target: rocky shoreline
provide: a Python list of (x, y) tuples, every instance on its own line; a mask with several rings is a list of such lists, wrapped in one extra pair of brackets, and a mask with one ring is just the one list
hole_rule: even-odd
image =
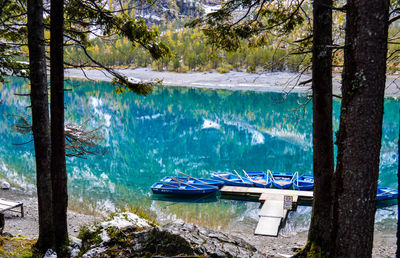
[[(236, 231), (234, 228), (225, 232), (218, 232), (210, 230), (209, 237), (211, 237), (215, 234), (220, 233), (224, 236), (229, 236), (229, 239), (235, 239), (240, 242), (238, 239), (245, 239), (246, 242), (255, 247), (258, 251), (253, 254), (260, 258), (259, 254), (266, 257), (289, 257), (294, 254), (297, 249), (301, 248), (305, 245), (307, 238), (307, 232), (300, 232), (294, 235), (287, 236), (281, 235), (277, 237), (258, 236), (253, 234), (252, 230), (244, 231)], [(6, 213), (6, 225), (4, 231), (13, 235), (22, 235), (31, 238), (36, 238), (38, 234), (37, 200), (35, 196), (28, 195), (18, 190), (12, 189), (10, 190), (0, 190), (0, 198), (8, 200), (23, 202), (24, 204), (25, 214), (24, 219), (13, 213)], [(381, 232), (375, 231), (374, 242), (373, 257), (395, 257), (396, 245), (396, 237), (395, 232)], [(72, 211), (68, 211), (68, 218), (69, 234), (73, 237), (77, 237), (81, 227), (93, 225), (93, 223), (100, 223), (104, 218), (91, 215), (82, 214)], [(194, 232), (200, 232), (208, 229), (188, 224), (181, 221), (173, 223), (167, 223), (161, 226), (172, 232), (176, 232), (184, 237), (186, 227), (195, 228)]]

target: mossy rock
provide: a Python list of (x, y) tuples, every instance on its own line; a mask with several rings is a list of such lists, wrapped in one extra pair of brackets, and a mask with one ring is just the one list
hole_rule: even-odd
[(257, 249), (240, 238), (232, 237), (217, 231), (211, 230), (191, 224), (180, 222), (175, 222), (162, 226), (142, 228), (133, 226), (122, 228), (111, 227), (103, 228), (101, 226), (88, 228), (80, 233), (82, 241), (82, 247), (79, 254), (81, 256), (89, 251), (96, 257), (149, 257), (160, 256), (169, 257), (173, 256), (208, 257), (264, 257)]

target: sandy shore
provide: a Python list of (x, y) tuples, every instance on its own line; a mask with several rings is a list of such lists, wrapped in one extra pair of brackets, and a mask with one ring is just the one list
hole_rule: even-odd
[[(183, 73), (163, 72), (153, 71), (147, 68), (139, 68), (135, 69), (116, 69), (120, 72), (135, 81), (148, 81), (156, 79), (163, 79), (163, 85), (168, 86), (180, 86), (217, 89), (240, 90), (247, 90), (265, 92), (281, 92), (285, 93), (294, 92), (311, 93), (311, 83), (299, 85), (299, 83), (309, 80), (312, 75), (286, 72), (266, 72), (252, 73), (236, 72), (232, 71), (228, 73), (223, 74), (215, 72), (199, 73), (200, 72)], [(84, 79), (88, 78), (92, 80), (105, 81), (111, 81), (110, 75), (100, 70), (87, 70), (83, 73), (81, 69), (69, 69), (65, 71), (65, 77)], [(386, 96), (400, 97), (400, 76), (387, 76)], [(334, 94), (341, 95), (341, 74), (334, 74), (333, 87)]]
[[(22, 218), (18, 215), (14, 213), (6, 213), (6, 225), (4, 231), (10, 233), (15, 236), (19, 234), (31, 238), (36, 238), (38, 235), (38, 215), (37, 200), (35, 196), (29, 195), (17, 190), (0, 190), (0, 198), (8, 200), (23, 202), (26, 215)], [(228, 233), (242, 238), (253, 245), (268, 257), (289, 257), (294, 254), (295, 250), (304, 246), (307, 240), (307, 232), (300, 232), (294, 235), (285, 236), (281, 234), (277, 237), (258, 236), (253, 234), (252, 229), (243, 230), (231, 229)], [(373, 257), (395, 257), (396, 245), (396, 237), (395, 233), (384, 233), (376, 231), (374, 237), (374, 242)], [(68, 218), (69, 234), (73, 236), (78, 236), (80, 226), (89, 225), (102, 219), (101, 218), (89, 215), (82, 214), (72, 211), (68, 211)]]

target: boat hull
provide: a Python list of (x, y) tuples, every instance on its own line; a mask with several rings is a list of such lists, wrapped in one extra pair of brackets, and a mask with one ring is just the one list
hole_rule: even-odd
[(260, 171), (246, 171), (247, 176), (253, 183), (255, 187), (266, 188), (267, 188), (271, 187), (272, 183), (272, 179), (265, 174), (264, 172)]
[(273, 175), (272, 183), (275, 188), (282, 189), (286, 189), (290, 188), (293, 184), (293, 180), (294, 174), (292, 173), (280, 172), (276, 172), (271, 174)]
[(155, 182), (151, 187), (152, 192), (155, 194), (159, 194), (182, 195), (199, 195), (214, 194), (218, 191), (218, 187), (209, 185), (195, 184), (186, 184), (170, 182), (167, 183), (163, 182)]
[(224, 184), (224, 182), (220, 180), (211, 179), (201, 178), (181, 177), (174, 177), (166, 176), (159, 181), (164, 182), (183, 182), (189, 184), (200, 184), (216, 186), (221, 189)]
[(392, 189), (393, 188), (382, 187), (378, 187), (377, 191), (377, 195), (376, 199), (377, 201), (381, 201), (397, 199), (398, 197), (398, 190)]
[(314, 177), (311, 175), (302, 175), (297, 179), (296, 177), (294, 181), (293, 180), (293, 185), (294, 189), (299, 190), (308, 191), (313, 189), (314, 185)]

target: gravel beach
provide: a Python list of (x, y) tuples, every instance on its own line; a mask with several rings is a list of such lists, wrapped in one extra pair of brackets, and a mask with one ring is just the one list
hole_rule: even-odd
[[(117, 69), (115, 70), (123, 74), (133, 81), (149, 81), (157, 79), (163, 80), (163, 86), (178, 86), (198, 88), (226, 89), (229, 90), (247, 90), (265, 92), (279, 92), (288, 93), (292, 92), (311, 93), (311, 83), (301, 84), (299, 83), (309, 81), (312, 76), (308, 73), (303, 74), (288, 72), (267, 72), (249, 73), (232, 71), (228, 73), (209, 72), (203, 73), (197, 72), (183, 73), (165, 72), (153, 71), (147, 68), (138, 68), (136, 69)], [(102, 70), (90, 70), (70, 69), (65, 70), (65, 77), (80, 79), (89, 79), (99, 81), (112, 81), (111, 76)], [(389, 75), (387, 78), (385, 96), (400, 97), (400, 75)], [(337, 95), (341, 95), (341, 74), (336, 73), (333, 77), (333, 93)]]

